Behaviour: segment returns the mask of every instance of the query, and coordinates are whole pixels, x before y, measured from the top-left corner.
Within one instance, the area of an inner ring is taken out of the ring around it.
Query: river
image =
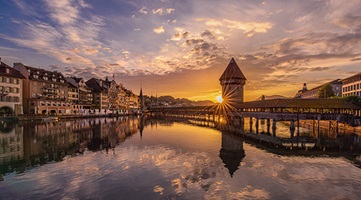
[[[338,136],[333,142],[345,141],[336,150],[334,145],[330,148],[278,148],[260,143],[223,130],[197,125],[188,121],[133,117],[121,117],[117,118],[97,118],[41,123],[0,124],[0,199],[359,199],[361,194],[360,141],[356,135]],[[280,135],[288,135],[287,130],[279,125]]]

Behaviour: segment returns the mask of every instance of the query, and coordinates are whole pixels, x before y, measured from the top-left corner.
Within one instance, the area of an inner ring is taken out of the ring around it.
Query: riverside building
[[[343,97],[350,96],[356,96],[361,97],[361,72],[349,77],[342,80],[342,95]]]
[[[22,76],[20,72],[4,63],[0,61],[0,116],[6,116],[23,114],[23,84],[24,76]]]
[[[14,63],[14,68],[18,70],[25,78],[23,84],[23,100],[24,114],[51,114],[55,115],[60,114],[72,114],[72,103],[68,101],[68,84],[64,76],[60,72],[54,71],[50,71],[42,69],[32,67],[24,65],[21,63]]]

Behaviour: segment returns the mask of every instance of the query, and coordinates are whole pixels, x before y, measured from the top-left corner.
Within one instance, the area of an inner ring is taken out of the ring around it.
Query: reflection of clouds
[[[262,189],[257,189],[250,185],[248,185],[245,187],[240,189],[240,191],[232,191],[229,185],[224,186],[223,184],[225,183],[221,182],[217,182],[214,186],[216,187],[214,188],[210,188],[210,192],[206,193],[205,198],[206,199],[269,199],[270,197],[269,193],[266,191]]]
[[[283,194],[286,190],[291,192],[287,192],[286,197],[291,199],[298,198],[302,199],[304,198],[317,197],[321,199],[337,198],[336,199],[345,198],[352,199],[356,199],[357,195],[361,195],[360,191],[361,187],[361,178],[360,169],[349,163],[346,159],[340,158],[332,158],[322,157],[318,158],[308,157],[293,157],[277,156],[272,154],[248,145],[244,145],[247,155],[243,161],[245,163],[242,167],[242,172],[248,174],[243,178],[251,179],[256,176],[256,180],[248,181],[252,185],[261,186],[270,192],[271,197],[278,193]]]
[[[0,190],[19,198],[24,197],[30,198],[40,197],[45,193],[52,198],[74,199],[79,198],[92,198],[101,199],[118,197],[122,194],[129,199],[137,199],[146,197],[151,199],[168,196],[166,198],[179,197],[186,199],[274,199],[282,197],[288,199],[316,197],[325,199],[334,197],[339,198],[356,198],[357,192],[360,193],[361,175],[358,168],[354,167],[344,159],[318,158],[288,157],[277,156],[246,144],[244,146],[247,156],[242,160],[243,165],[235,172],[234,177],[230,178],[228,172],[216,154],[199,151],[186,151],[163,145],[157,145],[140,147],[124,144],[115,148],[115,155],[102,152],[92,152],[86,151],[83,155],[75,157],[66,157],[63,162],[55,163],[34,169],[20,176],[8,177],[4,183],[10,182],[13,186],[26,185],[23,189],[13,193],[9,190],[4,190],[5,185],[0,185]]]

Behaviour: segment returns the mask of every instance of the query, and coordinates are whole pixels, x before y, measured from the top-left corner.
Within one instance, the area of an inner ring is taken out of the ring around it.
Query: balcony
[[[2,91],[1,89],[0,94],[0,96],[7,96],[9,93],[9,91]]]

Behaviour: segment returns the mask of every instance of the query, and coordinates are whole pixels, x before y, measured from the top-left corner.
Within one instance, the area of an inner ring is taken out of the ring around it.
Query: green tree
[[[349,96],[345,97],[342,97],[342,99],[344,99],[346,101],[361,107],[361,97],[355,96]]]
[[[317,97],[320,98],[329,98],[335,96],[334,92],[332,88],[331,84],[327,84],[323,86],[322,86],[319,91]]]

